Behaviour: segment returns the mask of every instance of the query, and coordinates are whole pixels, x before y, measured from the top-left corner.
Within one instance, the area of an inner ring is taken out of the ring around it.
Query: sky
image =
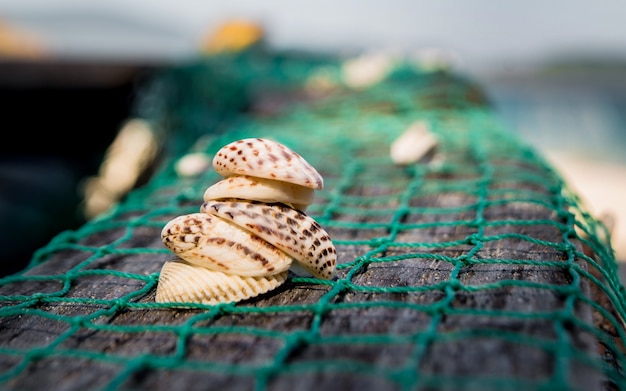
[[[332,51],[387,49],[410,51],[434,47],[450,52],[469,68],[528,62],[553,56],[582,53],[626,55],[626,2],[606,0],[528,0],[515,2],[499,0],[386,0],[318,0],[314,1],[286,0],[247,1],[243,0],[105,0],[0,0],[0,19],[35,33],[53,50],[66,56],[96,56],[114,58],[138,58],[169,59],[193,54],[201,38],[221,22],[231,18],[249,18],[265,25],[269,42],[277,47]]]

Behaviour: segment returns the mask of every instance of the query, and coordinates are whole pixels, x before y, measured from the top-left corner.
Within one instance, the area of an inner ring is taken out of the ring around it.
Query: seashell
[[[285,281],[289,270],[326,279],[333,278],[336,261],[336,250],[329,236],[318,223],[303,212],[314,200],[314,191],[323,188],[323,178],[306,160],[288,148],[276,142],[260,138],[249,138],[230,143],[219,150],[212,160],[213,169],[225,178],[206,189],[201,212],[179,216],[169,221],[161,230],[163,244],[178,256],[177,260],[164,263],[155,295],[157,302],[187,303],[192,302],[211,304],[240,301],[274,289]],[[185,175],[197,175],[203,171],[207,155],[190,155],[188,160],[181,160],[178,169]]]
[[[177,161],[174,167],[176,172],[178,176],[183,177],[194,177],[200,175],[207,170],[207,168],[211,166],[212,161],[210,155],[200,152],[190,153],[183,156]]]
[[[269,204],[239,200],[214,200],[203,203],[201,211],[211,215],[218,216],[239,226],[250,231],[291,256],[315,277],[326,279],[333,278],[336,262],[336,250],[327,232],[313,219],[304,213],[279,203]]]
[[[207,188],[204,194],[204,201],[226,198],[234,198],[259,201],[268,203],[279,202],[286,204],[300,210],[306,210],[306,207],[312,203],[314,198],[314,190],[303,186],[297,185],[291,183],[250,176],[241,176],[237,175],[228,177]]]
[[[323,178],[304,158],[284,145],[271,140],[260,138],[249,138],[236,141],[226,145],[217,152],[212,161],[213,167],[217,173],[225,177],[233,175],[245,175],[287,182],[317,190],[323,189]]]
[[[375,52],[364,54],[344,62],[342,66],[342,77],[345,84],[352,88],[364,88],[372,86],[382,81],[390,74],[394,67],[395,59],[391,53]]]
[[[166,261],[161,270],[156,292],[156,302],[193,303],[212,304],[236,302],[257,296],[274,289],[284,283],[288,273],[287,271],[267,276],[246,277],[211,270],[188,263],[182,260]]]
[[[434,149],[437,145],[437,140],[430,130],[425,121],[416,121],[397,138],[392,142],[390,149],[390,155],[392,160],[395,164],[404,165],[416,163]]]
[[[161,231],[162,242],[174,253],[189,263],[215,271],[244,276],[259,276],[277,274],[288,270],[293,260],[291,256],[282,251],[253,233],[219,217],[201,213],[195,213],[176,217],[168,222]]]

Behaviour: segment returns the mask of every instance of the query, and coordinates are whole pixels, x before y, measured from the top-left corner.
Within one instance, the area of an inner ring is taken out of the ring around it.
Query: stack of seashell
[[[225,178],[206,189],[200,212],[176,217],[165,225],[161,234],[163,242],[179,258],[165,263],[160,274],[156,295],[156,302],[198,303],[209,304],[236,302],[256,296],[276,288],[285,281],[289,270],[297,274],[330,280],[333,276],[336,262],[336,251],[329,235],[318,223],[304,212],[314,199],[314,191],[323,188],[323,178],[305,159],[284,145],[268,139],[250,138],[233,142],[221,148],[212,160],[213,168]]]

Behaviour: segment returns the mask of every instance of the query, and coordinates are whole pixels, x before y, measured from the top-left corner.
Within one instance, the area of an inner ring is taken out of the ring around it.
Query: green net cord
[[[255,53],[202,59],[163,71],[142,94],[136,113],[151,123],[162,145],[162,161],[152,179],[107,212],[77,230],[64,232],[38,251],[25,271],[0,279],[0,386],[5,389],[41,389],[58,383],[64,389],[158,389],[179,386],[200,390],[205,382],[221,389],[283,389],[297,383],[301,389],[333,387],[410,390],[444,389],[559,390],[624,389],[625,298],[606,227],[592,217],[556,171],[536,151],[499,123],[481,89],[465,78],[448,72],[424,72],[409,62],[397,63],[385,79],[366,88],[350,88],[344,83],[342,61],[302,55]],[[160,242],[160,230],[172,217],[198,211],[204,190],[221,178],[211,168],[194,177],[178,176],[175,163],[205,139],[201,150],[210,155],[227,143],[244,137],[266,137],[279,141],[305,157],[324,176],[325,186],[307,212],[329,232],[338,251],[337,278],[326,280],[291,275],[279,290],[240,303],[215,305],[190,304],[185,310],[153,301],[161,265],[173,256]],[[389,145],[417,120],[426,122],[439,141],[435,157],[400,167],[390,160]],[[466,355],[481,364],[462,361]]]

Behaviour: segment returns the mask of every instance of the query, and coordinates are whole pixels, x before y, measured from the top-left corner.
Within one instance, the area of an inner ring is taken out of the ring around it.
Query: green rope
[[[63,232],[34,254],[31,264],[23,272],[0,279],[0,323],[10,324],[20,318],[36,322],[57,325],[63,331],[25,344],[13,343],[0,346],[0,357],[5,363],[0,374],[0,386],[10,388],[46,359],[67,358],[102,364],[111,376],[98,379],[97,390],[124,389],[138,374],[148,371],[183,371],[232,376],[248,380],[255,390],[269,389],[275,379],[322,373],[343,375],[350,374],[382,386],[404,390],[454,388],[520,390],[576,390],[579,385],[570,383],[576,367],[582,365],[601,373],[613,389],[626,389],[624,366],[626,293],[617,276],[617,268],[606,227],[589,215],[576,195],[542,157],[499,124],[472,81],[456,75],[423,72],[410,64],[400,64],[380,83],[357,91],[342,84],[341,60],[282,54],[253,53],[206,58],[163,71],[142,94],[136,113],[149,121],[163,144],[164,161],[148,184],[134,191],[114,208],[75,231]],[[173,165],[205,134],[212,137],[204,152],[211,154],[235,138],[272,137],[297,151],[324,175],[325,186],[307,212],[329,231],[340,255],[336,280],[289,276],[291,287],[314,287],[321,292],[315,302],[260,306],[250,303],[209,305],[191,304],[184,310],[149,299],[157,286],[160,267],[172,254],[160,244],[159,231],[172,216],[197,212],[206,187],[220,179],[211,169],[192,179],[178,177]],[[519,378],[436,373],[425,370],[432,347],[488,339],[550,355],[553,367],[546,378]],[[324,331],[327,317],[353,310],[381,309],[404,311],[424,320],[414,331],[330,334]],[[189,347],[195,337],[235,335],[243,341],[268,340],[277,346],[265,361],[233,362],[193,358]],[[438,139],[443,160],[398,167],[389,159],[389,145],[415,120],[426,121]],[[74,342],[94,332],[147,338],[154,334],[174,341],[168,351],[125,352],[92,350]],[[532,311],[479,307],[461,304],[470,295],[522,292],[558,296],[561,307]],[[299,92],[315,77],[322,75],[334,87],[325,97],[282,105],[279,114],[255,116],[251,105],[267,91]],[[353,359],[293,359],[305,347],[323,349],[330,346],[398,350],[398,357],[382,366]],[[514,330],[476,327],[444,331],[447,318],[464,316],[537,322],[549,326],[537,336]],[[309,325],[284,331],[246,325],[220,326],[222,316],[276,315],[307,314]],[[466,280],[468,271],[497,266],[557,273],[564,278],[559,283],[512,277],[477,284]],[[384,268],[438,264],[442,272],[428,281],[383,279],[377,284],[363,282],[363,275]],[[112,320],[133,311],[188,311],[179,322],[120,324]],[[585,350],[571,335],[577,329],[599,341],[612,359],[611,363]],[[116,286],[106,297],[89,297],[84,287],[90,283]],[[581,308],[593,313],[595,323],[580,317]],[[514,212],[520,208],[533,213],[522,220]],[[522,243],[532,250],[515,252],[515,246]],[[511,250],[505,258],[497,250],[508,246]],[[554,233],[549,240],[538,235],[538,231]],[[587,286],[604,299],[591,297]],[[433,296],[433,302],[416,299]]]

